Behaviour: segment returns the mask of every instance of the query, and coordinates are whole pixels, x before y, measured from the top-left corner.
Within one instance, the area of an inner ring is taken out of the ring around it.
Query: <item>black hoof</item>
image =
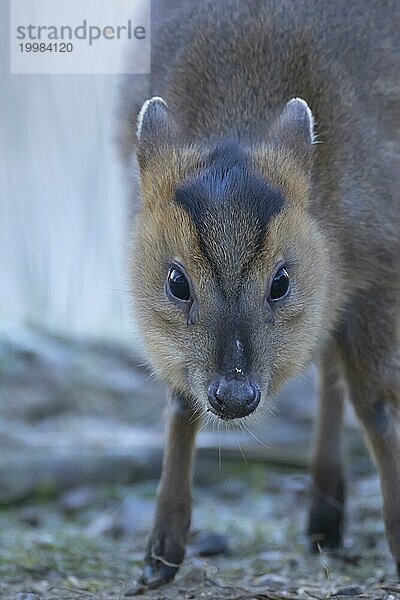
[[[150,589],[154,589],[171,581],[178,570],[178,567],[171,566],[164,564],[160,561],[155,559],[151,559],[150,562],[146,563],[143,569],[143,573],[140,579],[140,583],[141,583]]]
[[[185,550],[182,540],[177,540],[176,536],[168,535],[164,532],[155,531],[149,539],[144,564],[143,572],[140,581],[140,583],[151,589],[156,588],[171,581],[177,572],[184,558]]]
[[[343,505],[334,506],[328,501],[320,499],[313,504],[311,511],[309,520],[308,533],[310,539],[311,549],[314,552],[318,552],[322,549],[336,549],[341,546],[343,534],[344,509]]]

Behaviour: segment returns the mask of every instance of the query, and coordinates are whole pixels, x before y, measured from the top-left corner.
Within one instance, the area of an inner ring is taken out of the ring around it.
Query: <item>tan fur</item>
[[[189,506],[187,484],[195,430],[190,423],[195,411],[208,410],[207,386],[218,374],[218,345],[224,332],[241,328],[247,331],[247,353],[253,355],[251,376],[259,381],[264,404],[287,379],[321,356],[321,407],[313,466],[315,483],[309,529],[312,537],[333,546],[341,541],[344,494],[339,432],[343,397],[340,381],[345,380],[356,411],[365,430],[381,479],[388,540],[396,562],[400,567],[400,320],[400,200],[398,190],[399,130],[398,38],[399,5],[391,1],[318,2],[225,0],[223,11],[218,3],[198,0],[188,4],[176,1],[167,6],[160,0],[155,10],[153,64],[150,86],[151,95],[162,95],[170,108],[155,104],[141,120],[141,133],[137,148],[140,171],[142,208],[136,216],[132,241],[132,286],[136,316],[152,368],[167,384],[183,413],[173,413],[155,525],[150,537],[144,582],[162,582],[172,577],[177,565],[166,565],[152,550],[167,522],[175,524],[166,533],[170,556],[183,557]],[[178,186],[207,170],[208,161],[220,140],[235,139],[248,163],[248,169],[283,195],[284,204],[268,221],[260,245],[253,240],[252,220],[241,213],[241,199],[233,193],[228,211],[204,213],[208,234],[206,246],[192,217],[174,198]],[[190,325],[183,311],[164,293],[170,262],[177,261],[189,272],[199,308],[195,324]],[[287,263],[292,284],[291,296],[281,305],[266,307],[264,294],[279,263]],[[311,137],[307,113],[286,103],[296,95],[306,99],[316,118],[317,143]],[[168,486],[183,484],[183,522],[179,522],[179,501],[171,508]],[[236,268],[236,262],[247,266],[243,272]],[[132,115],[131,103],[125,113]]]

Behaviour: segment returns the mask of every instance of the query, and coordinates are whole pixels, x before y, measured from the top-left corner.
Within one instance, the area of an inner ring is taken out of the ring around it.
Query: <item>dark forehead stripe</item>
[[[250,170],[247,158],[234,142],[227,142],[217,147],[210,155],[205,165],[205,169],[186,180],[176,190],[175,201],[186,210],[200,231],[204,228],[204,216],[208,209],[218,210],[218,206],[227,201],[240,205],[242,212],[246,212],[252,217],[257,219],[260,228],[265,229],[271,217],[275,215],[281,211],[284,200],[282,192],[277,188],[269,184]]]
[[[203,170],[191,176],[177,187],[174,200],[178,204],[187,212],[198,230],[203,251],[219,275],[226,280],[241,273],[245,265],[255,254],[265,234],[270,219],[281,211],[284,203],[283,193],[253,172],[245,155],[234,142],[226,142],[216,147],[208,157]]]

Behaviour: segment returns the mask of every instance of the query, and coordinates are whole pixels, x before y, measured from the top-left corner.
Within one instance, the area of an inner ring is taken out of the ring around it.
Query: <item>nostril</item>
[[[256,394],[257,394],[255,386],[251,385],[250,387],[249,396],[249,402],[251,402],[256,398]]]
[[[260,388],[257,385],[253,384],[251,386],[251,392],[249,400],[249,404],[253,404],[257,405],[259,403],[261,394]]]
[[[226,400],[224,396],[224,390],[222,385],[220,381],[217,381],[210,384],[208,388],[208,399],[211,406],[217,413],[225,414],[226,410]]]
[[[253,412],[259,403],[261,395],[260,388],[255,384],[247,381],[234,379],[230,380],[221,379],[211,383],[208,388],[208,399],[211,407],[221,416],[225,418],[235,418],[245,416]]]
[[[235,382],[232,392],[236,398],[244,407],[252,404],[256,401],[259,394],[259,389],[256,385],[249,382],[244,381]]]
[[[221,386],[217,386],[214,392],[214,395],[215,399],[220,406],[224,406],[223,390],[221,390]]]
[[[220,386],[215,382],[214,382],[209,385],[208,390],[208,396],[209,400],[213,403],[223,404],[223,401],[220,395]]]

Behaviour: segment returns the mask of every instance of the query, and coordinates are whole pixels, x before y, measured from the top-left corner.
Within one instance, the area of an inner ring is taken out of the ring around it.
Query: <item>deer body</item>
[[[341,543],[344,493],[340,440],[341,414],[346,389],[363,426],[380,475],[388,540],[396,562],[400,566],[400,303],[399,92],[399,8],[396,2],[344,1],[228,0],[221,2],[154,2],[152,71],[147,90],[153,98],[139,111],[137,153],[140,171],[142,207],[136,217],[132,251],[132,288],[138,321],[153,368],[171,390],[169,433],[154,527],[149,540],[144,580],[154,586],[171,578],[182,560],[190,518],[190,468],[198,422],[193,416],[208,409],[222,419],[241,418],[254,411],[289,378],[317,359],[321,372],[321,408],[317,423],[313,464],[314,488],[309,530],[313,543],[332,547]],[[122,117],[129,121],[143,98],[130,80],[126,80]]]

